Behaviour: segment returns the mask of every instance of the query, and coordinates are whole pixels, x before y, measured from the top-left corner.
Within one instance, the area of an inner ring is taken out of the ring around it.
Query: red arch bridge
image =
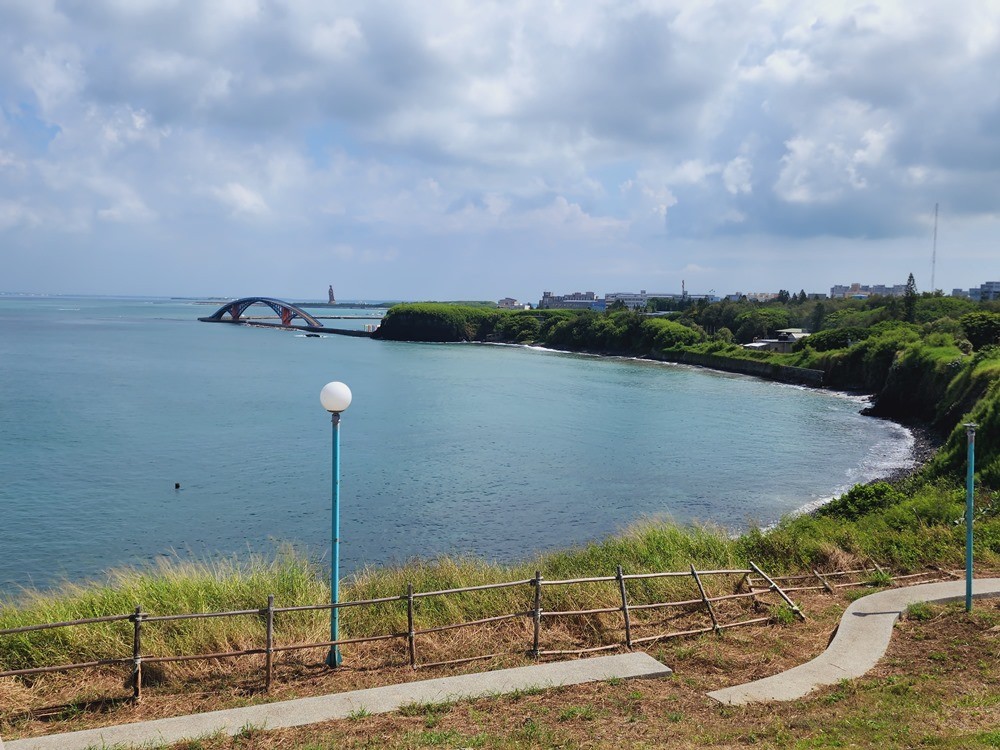
[[[318,319],[301,308],[278,299],[263,297],[247,297],[225,303],[211,316],[198,318],[199,321],[243,324],[300,330],[317,333],[332,333],[351,336],[368,337],[372,334],[368,331],[360,331],[325,327]],[[280,323],[263,322],[259,317],[249,317],[244,314],[254,305],[266,305],[280,318]],[[297,318],[305,322],[297,325],[292,323]]]

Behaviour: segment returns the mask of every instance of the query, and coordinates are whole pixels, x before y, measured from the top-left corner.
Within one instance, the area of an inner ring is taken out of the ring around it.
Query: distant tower
[[[328,303],[333,304],[336,302],[334,292],[331,284],[328,290]]]
[[[936,288],[935,285],[936,257],[936,252],[938,228],[938,202],[935,205],[934,225],[933,238],[932,261],[931,292],[933,294]]]

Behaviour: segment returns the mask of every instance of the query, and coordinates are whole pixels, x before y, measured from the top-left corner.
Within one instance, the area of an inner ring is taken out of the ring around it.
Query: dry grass
[[[263,693],[262,656],[147,667],[143,702],[132,705],[123,668],[0,680],[0,735],[12,739],[337,692],[530,663],[525,650],[531,639],[531,622],[527,619],[419,636],[418,656],[421,663],[501,651],[510,655],[464,665],[413,670],[408,666],[405,640],[346,646],[346,666],[334,672],[324,667],[324,649],[288,653],[279,657],[271,693]],[[707,726],[720,710],[703,696],[710,690],[774,674],[811,658],[824,649],[844,607],[862,591],[842,588],[833,595],[803,591],[793,595],[809,616],[805,623],[776,624],[729,630],[720,635],[673,639],[650,645],[648,652],[676,670],[677,678],[630,689],[644,693],[644,699],[625,699],[618,685],[572,688],[546,696],[521,696],[536,706],[525,725],[517,711],[522,704],[508,698],[496,699],[501,714],[507,712],[506,722],[476,721],[476,711],[493,714],[494,708],[465,704],[445,712],[449,717],[466,716],[451,729],[435,729],[446,717],[436,714],[427,736],[405,728],[413,717],[357,717],[356,721],[331,724],[335,745],[365,746],[377,736],[386,747],[457,746],[514,747],[605,743],[604,735],[585,736],[569,731],[578,724],[592,734],[594,721],[625,722],[624,735],[641,730],[647,714],[696,717]],[[623,641],[623,626],[619,614],[547,618],[543,626],[543,648],[579,648]],[[253,733],[234,740],[217,738],[187,747],[332,748],[317,738],[324,736],[319,729],[299,732]],[[633,636],[707,626],[711,623],[702,606],[648,611],[635,616]],[[768,612],[774,603],[755,606],[751,600],[739,599],[716,604],[720,618],[729,621]],[[559,600],[583,603],[606,596],[601,582],[590,594]],[[713,583],[709,595],[729,592],[735,583],[719,577]],[[741,713],[748,726],[760,728],[759,719]],[[641,586],[629,592],[632,601],[643,601]],[[616,715],[609,701],[631,706]],[[994,673],[979,689],[996,688]],[[376,728],[375,734],[359,732],[360,725]],[[545,724],[550,713],[558,714],[549,727]],[[645,742],[648,726],[635,742]],[[667,728],[679,722],[667,717]],[[667,711],[660,704],[678,705]]]
[[[532,640],[531,620],[513,620],[493,625],[419,636],[418,653],[420,663],[505,651],[509,655],[466,665],[413,670],[408,666],[405,640],[345,646],[345,666],[333,673],[324,666],[325,649],[289,653],[277,659],[271,693],[263,693],[263,658],[258,656],[168,665],[149,671],[142,703],[131,705],[123,668],[88,674],[81,693],[80,673],[42,675],[31,680],[8,678],[0,681],[0,736],[29,736],[188,713],[376,686],[532,663],[526,652]],[[651,652],[668,660],[697,641],[709,656],[713,649],[738,643],[750,648],[762,638],[775,637],[772,651],[790,640],[797,642],[814,632],[815,648],[821,650],[831,620],[822,618],[784,627],[750,627],[726,631],[723,637],[710,636],[707,640],[671,639]],[[543,626],[543,648],[576,648],[621,642],[624,634],[620,615],[596,615],[587,617],[546,619]],[[711,624],[702,608],[692,607],[667,614],[656,611],[636,618],[636,634],[690,629]],[[816,596],[804,601],[806,607],[830,609],[832,598]],[[761,668],[773,662],[773,655],[746,661]]]
[[[338,748],[406,748],[445,747],[520,748],[524,747],[673,748],[799,748],[878,747],[882,749],[928,747],[975,749],[1000,747],[1000,681],[1000,602],[982,602],[970,617],[959,607],[935,607],[930,621],[901,621],[886,658],[866,677],[819,691],[807,700],[741,708],[720,706],[704,695],[709,690],[787,668],[823,649],[845,600],[816,599],[809,604],[827,607],[802,626],[735,631],[722,638],[707,636],[663,648],[658,656],[675,668],[675,676],[669,679],[616,681],[451,704],[416,706],[393,714],[357,717],[303,728],[265,732],[249,728],[236,738],[218,737],[174,745],[171,750],[314,750]]]
[[[227,705],[240,705],[250,701],[279,699],[289,694],[288,689],[325,675],[325,648],[277,653],[272,692],[264,695],[264,661],[262,655],[166,664],[147,662],[143,666],[144,711],[152,701],[171,713],[183,712],[176,698],[178,692]],[[45,733],[44,724],[55,720],[75,726],[108,720],[106,714],[127,711],[129,664],[99,670],[0,679],[0,733]],[[474,592],[448,597],[434,596],[415,600],[418,665],[497,654],[502,655],[487,662],[473,662],[467,669],[494,668],[524,663],[533,638],[530,617],[421,635],[418,630],[445,621],[460,622],[469,609],[483,611],[483,602],[464,601],[495,592]],[[327,688],[332,691],[403,681],[415,674],[408,667],[406,638],[344,646],[345,664]],[[540,645],[542,650],[570,650],[625,643],[624,622],[619,612],[586,616],[544,617]],[[198,634],[198,629],[213,627],[219,620],[146,623],[143,630],[145,656],[200,653],[196,643],[218,643]],[[632,612],[633,637],[710,628],[712,622],[700,601],[683,607]],[[554,608],[585,609],[621,602],[615,580],[545,588],[542,599],[548,613]],[[630,580],[630,604],[700,598],[692,577]],[[326,622],[314,612],[281,613],[276,619],[276,646],[324,640]],[[720,622],[735,622],[769,615],[781,601],[774,593],[719,603],[715,605]],[[377,606],[379,617],[355,607],[344,611],[342,624],[349,633],[359,612],[366,624],[378,619],[382,633],[404,631],[405,605],[397,601]],[[95,657],[123,655],[122,640],[132,632],[129,622],[81,626],[72,630],[120,630],[117,640],[73,633],[74,639],[95,640],[102,649]],[[262,623],[256,622],[250,627],[220,631],[231,636],[214,651],[263,646]],[[708,595],[731,594],[739,588],[741,575],[703,577]],[[531,608],[530,586],[519,592],[504,591],[522,613]],[[177,635],[184,635],[180,642],[187,650],[176,650]],[[43,631],[55,639],[64,631]],[[494,616],[510,610],[487,610]],[[260,617],[239,617],[259,621]]]

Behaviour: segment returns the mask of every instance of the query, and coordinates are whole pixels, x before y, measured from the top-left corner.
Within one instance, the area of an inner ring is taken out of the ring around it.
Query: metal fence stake
[[[533,615],[534,625],[532,653],[533,658],[537,659],[539,655],[539,649],[541,618],[541,595],[542,579],[540,571],[536,571],[535,577],[533,582],[534,590],[534,602]]]
[[[268,601],[266,619],[266,668],[265,691],[269,692],[271,688],[273,668],[273,637],[274,615],[274,594],[268,595]]]
[[[142,667],[141,644],[141,632],[142,610],[141,605],[135,607],[133,618],[134,625],[133,636],[133,668],[132,675],[133,701],[138,703],[141,699],[142,687]]]
[[[690,563],[690,570],[699,590],[702,599],[709,613],[712,623],[714,632],[717,634],[720,632],[719,625],[712,605],[707,596],[703,585],[693,564],[694,563]]]
[[[414,617],[414,601],[413,586],[411,582],[407,588],[407,606],[408,628],[408,643],[409,659],[411,668],[416,668],[415,638]]]
[[[631,625],[630,616],[628,605],[626,589],[622,565],[617,565],[616,576],[619,586],[620,594],[622,602],[622,609],[624,620],[626,643],[627,648],[632,649]]]
[[[820,581],[823,586],[826,593],[834,593],[834,590],[827,580],[814,569],[811,569],[811,571],[816,578]]]
[[[753,569],[756,572],[767,581],[770,586],[770,590],[774,591],[780,595],[782,599],[786,602],[794,614],[796,614],[803,622],[806,619],[800,608],[794,603],[776,583],[753,562],[751,560],[750,565]]]

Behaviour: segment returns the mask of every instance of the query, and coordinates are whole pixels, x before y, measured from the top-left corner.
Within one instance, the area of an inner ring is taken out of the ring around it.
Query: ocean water
[[[317,396],[330,379],[348,382],[355,400],[342,419],[342,566],[346,574],[361,567],[441,554],[471,554],[507,561],[604,537],[647,517],[668,516],[680,521],[711,521],[735,530],[765,523],[911,462],[912,436],[897,424],[861,416],[857,398],[674,365],[566,354],[512,346],[399,343],[197,322],[216,308],[181,300],[0,297],[0,595],[27,585],[46,587],[62,580],[100,579],[108,567],[149,564],[164,556],[196,557],[271,552],[285,543],[319,558],[328,556],[330,539],[330,421]],[[331,321],[327,325],[361,328],[365,320]]]

